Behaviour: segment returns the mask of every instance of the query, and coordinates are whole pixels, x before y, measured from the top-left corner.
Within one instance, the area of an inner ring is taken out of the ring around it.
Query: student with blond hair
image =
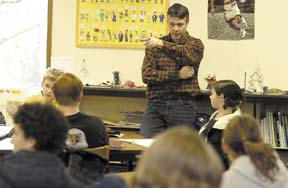
[[[139,163],[138,164],[132,183],[131,187],[136,188],[173,188],[177,187],[186,188],[218,188],[220,183],[223,168],[220,160],[216,153],[210,145],[205,143],[192,129],[186,126],[180,126],[169,129],[156,137],[154,142],[150,148],[146,150]]]
[[[103,146],[108,144],[108,138],[105,131],[105,126],[101,119],[95,116],[88,115],[84,113],[80,112],[80,105],[83,94],[83,85],[81,80],[76,76],[70,73],[65,73],[57,79],[53,87],[53,91],[57,102],[60,106],[60,108],[69,121],[70,125],[68,133],[68,139],[66,140],[66,144],[67,148],[71,151],[80,151],[78,152],[73,152],[70,156],[70,167],[69,165],[70,172],[73,176],[77,178],[81,181],[87,184],[93,183],[98,178],[102,176],[106,167],[105,161],[100,158],[98,158],[94,155],[81,152],[86,148],[93,148]]]
[[[30,96],[20,101],[7,101],[7,110],[8,114],[12,117],[16,112],[18,108],[18,106],[24,103],[32,103],[36,102],[45,103],[51,103],[54,107],[59,108],[59,106],[56,101],[53,94],[52,88],[56,79],[64,73],[62,70],[50,67],[50,68],[47,69],[45,74],[41,83],[42,90],[38,93],[35,95]]]
[[[231,162],[229,170],[224,173],[221,188],[288,188],[288,172],[285,166],[271,145],[264,143],[260,131],[260,126],[253,117],[246,115],[238,116],[232,119],[227,126],[224,131],[222,142],[223,151],[227,154]]]
[[[42,90],[36,95],[29,97],[24,101],[25,103],[32,102],[43,102],[41,103],[49,102],[56,107],[59,107],[55,100],[52,89],[55,82],[57,78],[63,74],[65,73],[62,70],[50,67],[50,68],[47,69],[42,81],[41,86],[42,86]]]

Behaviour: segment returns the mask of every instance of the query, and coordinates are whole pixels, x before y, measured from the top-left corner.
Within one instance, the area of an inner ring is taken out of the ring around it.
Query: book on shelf
[[[288,116],[287,112],[277,111],[266,111],[265,116],[261,121],[261,128],[260,126],[262,136],[266,143],[271,144],[273,147],[288,148],[288,121],[287,123]]]

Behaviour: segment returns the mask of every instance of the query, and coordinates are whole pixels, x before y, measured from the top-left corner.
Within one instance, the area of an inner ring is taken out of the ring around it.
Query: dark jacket
[[[83,187],[82,184],[73,179],[66,173],[66,169],[62,161],[55,156],[54,155],[43,152],[19,151],[18,153],[12,154],[7,155],[0,159],[0,187],[3,188],[52,188],[77,188]]]
[[[127,186],[127,185],[122,178],[119,177],[114,175],[110,175],[108,176],[107,176],[100,181],[94,184],[91,188],[126,188]]]

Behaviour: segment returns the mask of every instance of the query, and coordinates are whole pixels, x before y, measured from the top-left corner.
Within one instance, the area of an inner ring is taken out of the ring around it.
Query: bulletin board
[[[76,47],[99,47],[122,48],[146,48],[139,39],[146,37],[160,37],[165,35],[168,33],[167,14],[169,0],[77,0],[76,33]]]

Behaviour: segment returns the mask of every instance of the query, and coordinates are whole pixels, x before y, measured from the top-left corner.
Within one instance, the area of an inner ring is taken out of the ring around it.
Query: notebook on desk
[[[14,148],[14,146],[11,142],[11,137],[14,131],[13,126],[0,126],[0,152],[1,150],[4,151],[11,150],[11,152]]]
[[[104,123],[106,127],[118,129],[130,129],[139,130],[140,128],[140,123],[134,123],[126,122],[122,121],[117,123],[115,122],[105,121],[104,119]]]
[[[154,140],[155,139],[120,139],[120,141],[127,142],[133,144],[139,145],[147,148],[151,146],[153,144]]]

